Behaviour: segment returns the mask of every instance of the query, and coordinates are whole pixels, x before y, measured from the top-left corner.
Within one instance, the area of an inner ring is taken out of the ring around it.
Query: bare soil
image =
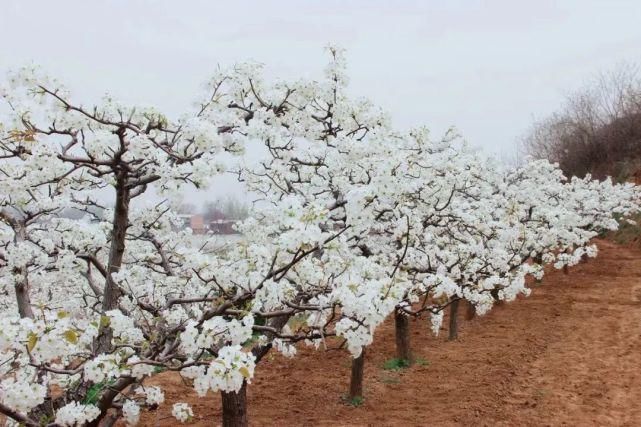
[[[383,363],[394,356],[394,328],[391,320],[381,328],[366,356],[365,401],[358,407],[347,406],[340,398],[348,389],[351,360],[345,351],[316,352],[301,346],[297,357],[290,360],[275,354],[260,364],[249,390],[250,424],[258,426],[326,425],[363,426],[371,425],[502,426],[566,425],[641,426],[641,251],[599,240],[599,257],[572,268],[567,276],[560,271],[550,272],[528,298],[497,306],[488,315],[468,321],[463,320],[465,309],[461,310],[459,338],[456,342],[446,342],[446,329],[437,338],[430,334],[428,320],[411,321],[413,351],[421,363],[399,372],[383,370]],[[175,373],[163,373],[153,380],[164,383],[167,400],[158,410],[143,414],[142,426],[172,426],[178,424],[170,415],[172,403],[179,401],[189,402],[196,413],[192,425],[218,426],[221,418],[220,396],[214,393],[201,400]]]

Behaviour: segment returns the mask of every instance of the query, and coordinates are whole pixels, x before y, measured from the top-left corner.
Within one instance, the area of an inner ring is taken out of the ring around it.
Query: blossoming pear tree
[[[458,301],[465,299],[482,313],[487,312],[497,300],[512,300],[519,294],[530,294],[525,279],[529,274],[538,279],[542,278],[544,264],[553,264],[557,268],[576,264],[583,255],[596,256],[596,247],[588,243],[599,233],[617,228],[616,216],[626,217],[639,211],[639,191],[631,184],[614,185],[608,180],[601,182],[584,179],[575,179],[567,183],[558,168],[546,162],[532,162],[515,171],[500,172],[492,169],[491,165],[478,163],[478,159],[469,158],[466,162],[478,176],[468,176],[450,201],[445,227],[420,230],[414,244],[409,244],[409,253],[403,268],[413,273],[415,280],[426,273],[429,286],[417,279],[409,289],[401,308],[407,315],[417,316],[425,312],[431,313],[435,332],[439,329],[443,307],[450,306],[450,339],[456,338]],[[403,328],[399,328],[397,319],[398,358],[409,358],[409,345]],[[428,274],[440,270],[442,275],[435,284],[435,277]]]
[[[324,298],[315,300],[319,313],[312,317],[334,327],[323,333],[341,335],[353,356],[359,356],[363,347],[371,343],[373,330],[385,319],[394,306],[393,299],[379,297],[393,286],[398,259],[390,264],[378,257],[371,257],[371,252],[363,242],[373,231],[375,217],[383,214],[376,199],[386,197],[399,182],[392,176],[378,173],[379,166],[396,162],[398,136],[391,130],[386,115],[366,101],[350,99],[345,92],[346,81],[343,52],[335,48],[329,48],[332,59],[324,80],[317,82],[299,82],[269,86],[253,75],[233,84],[241,86],[226,92],[237,96],[222,99],[212,106],[214,118],[225,105],[235,105],[241,114],[254,118],[247,134],[250,139],[260,141],[267,151],[267,156],[257,165],[247,165],[238,171],[240,179],[268,206],[281,204],[285,201],[297,202],[298,210],[303,206],[314,207],[308,220],[297,233],[297,239],[302,235],[317,235],[334,230],[342,230],[340,252],[336,247],[324,248],[320,259],[334,257],[333,253],[340,254],[341,268],[325,269],[332,278],[333,286]],[[263,209],[256,219],[265,223],[272,222]],[[257,106],[261,106],[266,110],[257,121]],[[215,79],[212,88],[219,88],[219,80]],[[279,240],[292,237],[280,234]]]
[[[15,120],[2,135],[2,227],[3,314],[0,412],[23,424],[94,425],[121,417],[135,425],[140,413],[139,405],[156,406],[164,400],[161,389],[144,386],[144,379],[160,368],[178,371],[192,380],[200,395],[210,389],[222,391],[226,424],[246,423],[246,412],[236,404],[259,359],[274,345],[286,354],[295,351],[288,343],[306,339],[323,339],[324,316],[292,333],[284,330],[288,319],[301,313],[336,310],[324,295],[333,290],[333,276],[344,262],[340,252],[343,229],[320,229],[326,210],[292,196],[261,212],[261,218],[248,220],[240,229],[253,239],[221,254],[211,245],[197,246],[189,232],[180,230],[170,202],[153,202],[141,196],[152,191],[169,199],[185,185],[202,186],[225,168],[218,160],[222,152],[239,154],[253,124],[246,111],[228,103],[212,123],[212,107],[222,94],[219,86],[195,116],[172,121],[153,109],[125,107],[108,98],[100,105],[88,108],[74,102],[62,85],[26,70],[13,77],[5,98]],[[83,220],[72,220],[61,215],[68,210],[87,213]],[[240,81],[244,71],[237,70],[223,81]],[[174,411],[182,420],[191,410],[181,405]],[[52,393],[54,385],[64,391],[59,396]]]

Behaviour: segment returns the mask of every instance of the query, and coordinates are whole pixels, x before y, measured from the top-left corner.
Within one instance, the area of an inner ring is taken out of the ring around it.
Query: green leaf
[[[93,404],[97,403],[103,390],[109,386],[114,384],[117,381],[114,379],[110,379],[109,381],[97,383],[92,385],[87,391],[83,404]]]
[[[91,386],[87,392],[85,399],[83,403],[86,404],[95,404],[98,400],[100,392],[101,392],[105,385],[104,383],[99,383]]]

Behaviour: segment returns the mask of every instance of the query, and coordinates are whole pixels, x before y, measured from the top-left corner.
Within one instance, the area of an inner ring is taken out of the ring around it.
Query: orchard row
[[[163,389],[144,382],[161,370],[177,371],[205,399],[208,391],[221,392],[224,425],[247,425],[246,389],[263,357],[271,350],[295,357],[298,344],[323,349],[340,342],[357,361],[351,397],[359,397],[358,367],[377,327],[391,315],[395,316],[399,359],[411,362],[407,319],[422,316],[437,334],[447,306],[454,311],[463,299],[481,316],[497,302],[529,294],[526,277],[541,278],[548,263],[560,269],[597,253],[589,241],[639,210],[639,191],[633,185],[564,177],[557,167],[544,161],[533,161],[513,169],[504,168],[467,147],[453,130],[434,140],[425,127],[402,132],[392,127],[388,115],[368,101],[348,97],[343,51],[329,47],[330,61],[322,79],[271,83],[262,77],[261,65],[244,64],[220,71],[209,81],[193,112],[172,120],[155,109],[122,105],[108,97],[93,107],[77,103],[60,83],[28,67],[11,75],[2,91],[4,115],[0,136],[0,414],[27,426],[109,425],[119,418],[134,426],[143,408],[154,408],[164,401]],[[186,188],[217,186],[217,177],[232,172],[256,201],[250,217],[238,225],[242,241],[221,247],[214,238],[197,243],[190,231],[182,229],[176,209]],[[183,423],[195,415],[186,403],[176,403],[171,412]]]

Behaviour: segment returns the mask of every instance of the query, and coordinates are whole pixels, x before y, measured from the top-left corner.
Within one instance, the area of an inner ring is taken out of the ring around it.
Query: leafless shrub
[[[609,73],[603,73],[582,89],[567,97],[561,109],[543,120],[536,122],[524,140],[524,148],[526,153],[536,158],[544,158],[558,163],[567,176],[583,176],[588,173],[599,178],[610,176],[619,180],[629,179],[641,169],[641,70],[636,65],[624,65]]]

